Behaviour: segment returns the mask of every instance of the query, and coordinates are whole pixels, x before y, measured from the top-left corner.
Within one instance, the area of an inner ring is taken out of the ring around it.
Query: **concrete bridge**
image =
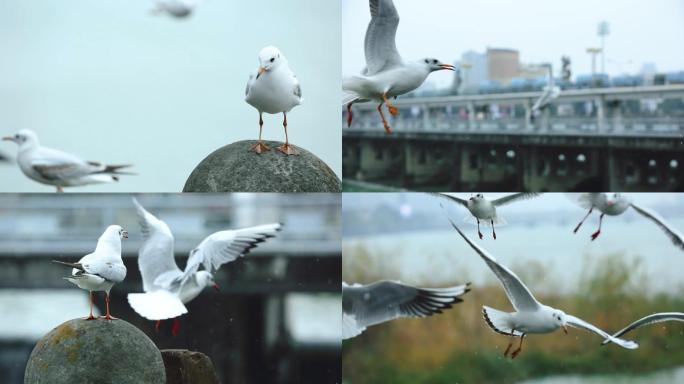
[[[554,103],[532,122],[529,118],[531,106],[540,92],[397,99],[396,104],[401,113],[390,120],[394,133],[390,136],[385,134],[373,103],[354,105],[354,125],[344,130],[343,170],[345,178],[413,189],[462,191],[475,190],[587,191],[610,190],[633,191],[672,191],[684,189],[684,179],[681,168],[684,163],[684,85],[571,90],[564,91]]]

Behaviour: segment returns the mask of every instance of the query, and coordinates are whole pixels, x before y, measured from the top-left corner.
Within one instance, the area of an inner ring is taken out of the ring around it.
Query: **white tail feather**
[[[348,339],[357,336],[367,329],[364,327],[360,327],[353,316],[342,313],[342,339]]]
[[[505,312],[501,311],[485,306],[483,306],[483,316],[486,322],[492,330],[496,331],[495,332],[507,335],[511,335],[512,332],[514,336],[520,336],[523,334],[517,331],[513,331],[508,321],[509,314]]]
[[[148,293],[137,293],[128,295],[128,301],[132,308],[141,316],[150,320],[163,320],[177,317],[187,313],[187,309],[178,297],[167,291],[159,290]]]

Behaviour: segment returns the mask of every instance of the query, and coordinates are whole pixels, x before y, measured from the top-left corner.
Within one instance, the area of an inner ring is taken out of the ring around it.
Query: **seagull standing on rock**
[[[106,292],[106,315],[103,317],[108,320],[117,319],[111,316],[109,307],[110,299],[110,291],[114,284],[122,282],[124,279],[127,271],[121,257],[122,239],[128,239],[128,232],[118,225],[110,225],[100,237],[94,252],[83,257],[76,263],[71,263],[53,260],[54,262],[72,267],[72,275],[64,278],[80,288],[89,291],[90,305],[90,314],[85,320],[94,320],[93,309],[93,292],[102,291]]]
[[[98,162],[87,161],[68,153],[40,146],[37,135],[32,130],[22,130],[13,136],[3,137],[2,140],[15,142],[19,146],[18,155],[16,160],[22,172],[29,178],[43,184],[55,186],[58,192],[63,192],[63,187],[82,186],[92,184],[108,183],[119,181],[119,175],[125,175],[131,173],[121,172],[120,169],[130,167],[130,165],[105,165]]]
[[[558,309],[539,303],[518,276],[505,266],[499,263],[492,255],[469,239],[453,222],[449,220],[452,226],[468,244],[483,260],[499,280],[505,292],[515,311],[509,313],[483,306],[483,317],[490,328],[498,333],[510,336],[510,341],[503,355],[507,357],[512,347],[514,338],[520,336],[520,343],[517,349],[511,352],[511,358],[515,358],[521,351],[524,338],[527,334],[541,334],[550,333],[562,328],[567,335],[567,325],[593,332],[610,341],[617,344],[626,349],[638,349],[638,344],[632,341],[628,341],[612,336],[591,324]]]
[[[351,126],[353,116],[351,108],[354,103],[375,100],[380,102],[377,108],[387,134],[391,134],[392,130],[383,113],[382,108],[383,104],[387,104],[388,111],[394,116],[398,115],[398,110],[388,99],[413,91],[422,85],[430,73],[441,70],[454,70],[454,66],[450,64],[445,64],[434,58],[426,58],[415,61],[404,61],[397,50],[395,41],[399,20],[399,16],[392,0],[369,0],[371,19],[366,32],[364,47],[366,66],[361,75],[344,78],[342,88],[346,94],[343,99],[343,104],[347,105],[347,124]]]
[[[256,74],[250,75],[245,92],[247,102],[259,111],[259,124],[260,130],[258,143],[251,147],[251,150],[259,154],[270,150],[261,140],[263,121],[262,116],[263,112],[271,114],[283,113],[283,124],[286,139],[285,143],[276,149],[287,155],[299,155],[298,151],[293,146],[289,144],[287,130],[287,112],[302,102],[302,92],[298,79],[292,71],[285,56],[275,46],[267,46],[260,51],[259,56],[260,63]]]
[[[278,223],[257,226],[235,230],[228,230],[217,232],[207,237],[191,251],[184,271],[179,269],[174,260],[174,237],[166,223],[160,220],[146,210],[134,199],[144,241],[139,251],[138,264],[142,277],[144,293],[133,293],[128,295],[129,304],[141,316],[150,320],[157,320],[157,330],[162,320],[174,318],[172,330],[174,336],[180,331],[180,324],[177,317],[187,313],[186,304],[198,296],[204,288],[211,286],[218,291],[219,287],[215,282],[213,273],[221,266],[247,254],[260,243],[274,237],[281,227]],[[204,266],[204,270],[199,270],[200,266]]]

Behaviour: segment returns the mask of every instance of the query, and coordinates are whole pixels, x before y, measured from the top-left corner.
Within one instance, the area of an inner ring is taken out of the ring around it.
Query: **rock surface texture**
[[[215,369],[212,362],[208,356],[202,353],[180,349],[170,349],[161,351],[166,369],[167,384],[218,384],[219,382]]]
[[[122,384],[166,384],[164,363],[160,352],[155,345],[144,333],[134,326],[122,320],[109,321],[100,319],[90,321],[75,319],[61,324],[38,341],[30,356],[25,372],[24,384],[71,384],[75,383]]]
[[[275,149],[283,143],[272,141],[263,141],[272,150],[259,154],[249,150],[257,141],[239,141],[220,148],[205,158],[194,170],[186,181],[183,192],[341,192],[341,182],[332,170],[321,160],[311,153],[300,147],[295,146],[300,155],[286,155]]]

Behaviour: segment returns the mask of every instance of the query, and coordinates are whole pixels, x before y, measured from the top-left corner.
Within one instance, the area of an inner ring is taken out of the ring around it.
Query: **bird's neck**
[[[107,251],[114,252],[119,255],[121,255],[122,247],[120,238],[117,236],[115,237],[108,234],[103,234],[98,241],[95,251]]]

